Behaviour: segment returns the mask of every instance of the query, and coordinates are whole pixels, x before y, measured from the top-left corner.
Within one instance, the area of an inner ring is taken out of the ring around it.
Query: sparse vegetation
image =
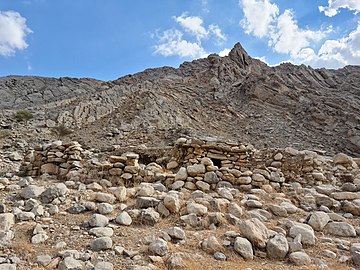
[[[67,127],[63,124],[59,124],[61,125],[55,126],[56,127],[52,128],[52,131],[59,139],[64,137],[73,133],[73,130]]]
[[[33,113],[27,110],[18,110],[15,114],[15,119],[18,121],[23,121],[27,122],[29,120],[33,118]]]
[[[24,257],[22,258],[27,258],[31,257],[31,253],[34,251],[32,246],[30,242],[31,234],[31,226],[27,224],[23,224],[25,225],[19,225],[16,230],[15,239],[14,243],[12,246],[12,250],[18,254],[18,255]]]

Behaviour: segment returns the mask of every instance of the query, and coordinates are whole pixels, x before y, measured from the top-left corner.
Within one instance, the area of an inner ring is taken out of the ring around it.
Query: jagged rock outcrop
[[[44,129],[41,133],[44,137],[47,129],[62,123],[74,130],[73,138],[86,145],[131,144],[165,144],[182,135],[202,137],[209,136],[251,143],[260,148],[270,145],[276,147],[293,146],[297,148],[324,149],[331,153],[342,152],[356,156],[360,155],[360,87],[360,67],[350,66],[337,70],[315,69],[301,65],[284,64],[274,67],[270,67],[260,61],[250,57],[240,44],[236,44],[229,56],[223,57],[213,54],[206,58],[184,63],[177,69],[168,67],[147,70],[134,75],[129,75],[113,81],[103,82],[92,79],[87,79],[24,77],[13,76],[0,78],[0,102],[2,125],[7,126],[15,110],[27,109],[33,112],[35,117],[27,125]]]

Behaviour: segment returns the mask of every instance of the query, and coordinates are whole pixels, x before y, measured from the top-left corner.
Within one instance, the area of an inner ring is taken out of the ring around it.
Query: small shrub
[[[15,119],[18,121],[25,121],[25,122],[33,118],[33,116],[32,112],[31,112],[27,110],[20,110],[15,113]]]
[[[53,128],[52,127],[52,132],[60,138],[64,137],[73,133],[73,130],[72,130],[64,125],[65,124],[61,124],[57,126]]]

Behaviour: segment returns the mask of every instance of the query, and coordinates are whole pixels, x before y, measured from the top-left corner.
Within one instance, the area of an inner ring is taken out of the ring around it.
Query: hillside
[[[8,76],[0,79],[0,106],[3,116],[3,125],[7,125],[16,110],[27,109],[35,113],[35,118],[28,124],[42,130],[41,134],[48,134],[47,128],[63,123],[74,130],[72,139],[81,141],[85,145],[133,144],[163,144],[183,135],[218,138],[251,143],[259,148],[292,146],[302,148],[321,149],[330,153],[343,152],[357,156],[360,152],[360,66],[350,66],[337,70],[317,69],[289,64],[271,67],[249,56],[240,44],[236,44],[228,56],[211,55],[206,58],[184,63],[177,69],[169,67],[150,69],[112,81],[104,82],[93,79],[51,78]]]
[[[11,76],[0,79],[0,270],[58,269],[62,270],[191,270],[336,269],[356,270],[360,265],[360,67],[350,66],[337,70],[316,69],[288,64],[272,67],[249,56],[237,43],[227,58],[211,55],[204,59],[183,63],[178,69],[166,67],[148,70],[107,82],[91,79],[25,77]]]

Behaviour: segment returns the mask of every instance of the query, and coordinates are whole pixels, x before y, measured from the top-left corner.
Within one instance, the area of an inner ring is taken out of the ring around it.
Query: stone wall
[[[75,142],[68,143],[64,143],[60,141],[56,141],[50,144],[40,145],[31,150],[25,155],[22,169],[22,173],[23,173],[29,176],[38,176],[44,174],[54,175],[60,178],[65,176],[71,173],[71,172],[80,170],[83,166],[83,159],[85,152],[79,143]]]
[[[36,147],[25,156],[23,167],[23,174],[30,176],[36,176],[47,174],[63,179],[85,182],[95,182],[105,179],[116,185],[134,185],[135,183],[160,181],[170,188],[175,190],[185,188],[192,190],[198,189],[208,191],[221,187],[235,187],[242,190],[246,190],[256,187],[270,187],[274,189],[279,189],[288,185],[293,182],[297,182],[304,186],[327,184],[336,184],[340,186],[345,182],[349,182],[360,185],[359,159],[354,159],[343,154],[339,154],[334,157],[325,156],[323,152],[306,150],[300,151],[293,148],[256,150],[252,145],[199,140],[193,139],[180,138],[175,142],[174,147],[163,156],[158,156],[155,163],[141,164],[146,151],[142,150],[140,156],[137,151],[120,153],[98,154],[85,150],[76,142],[64,144],[60,141]]]

